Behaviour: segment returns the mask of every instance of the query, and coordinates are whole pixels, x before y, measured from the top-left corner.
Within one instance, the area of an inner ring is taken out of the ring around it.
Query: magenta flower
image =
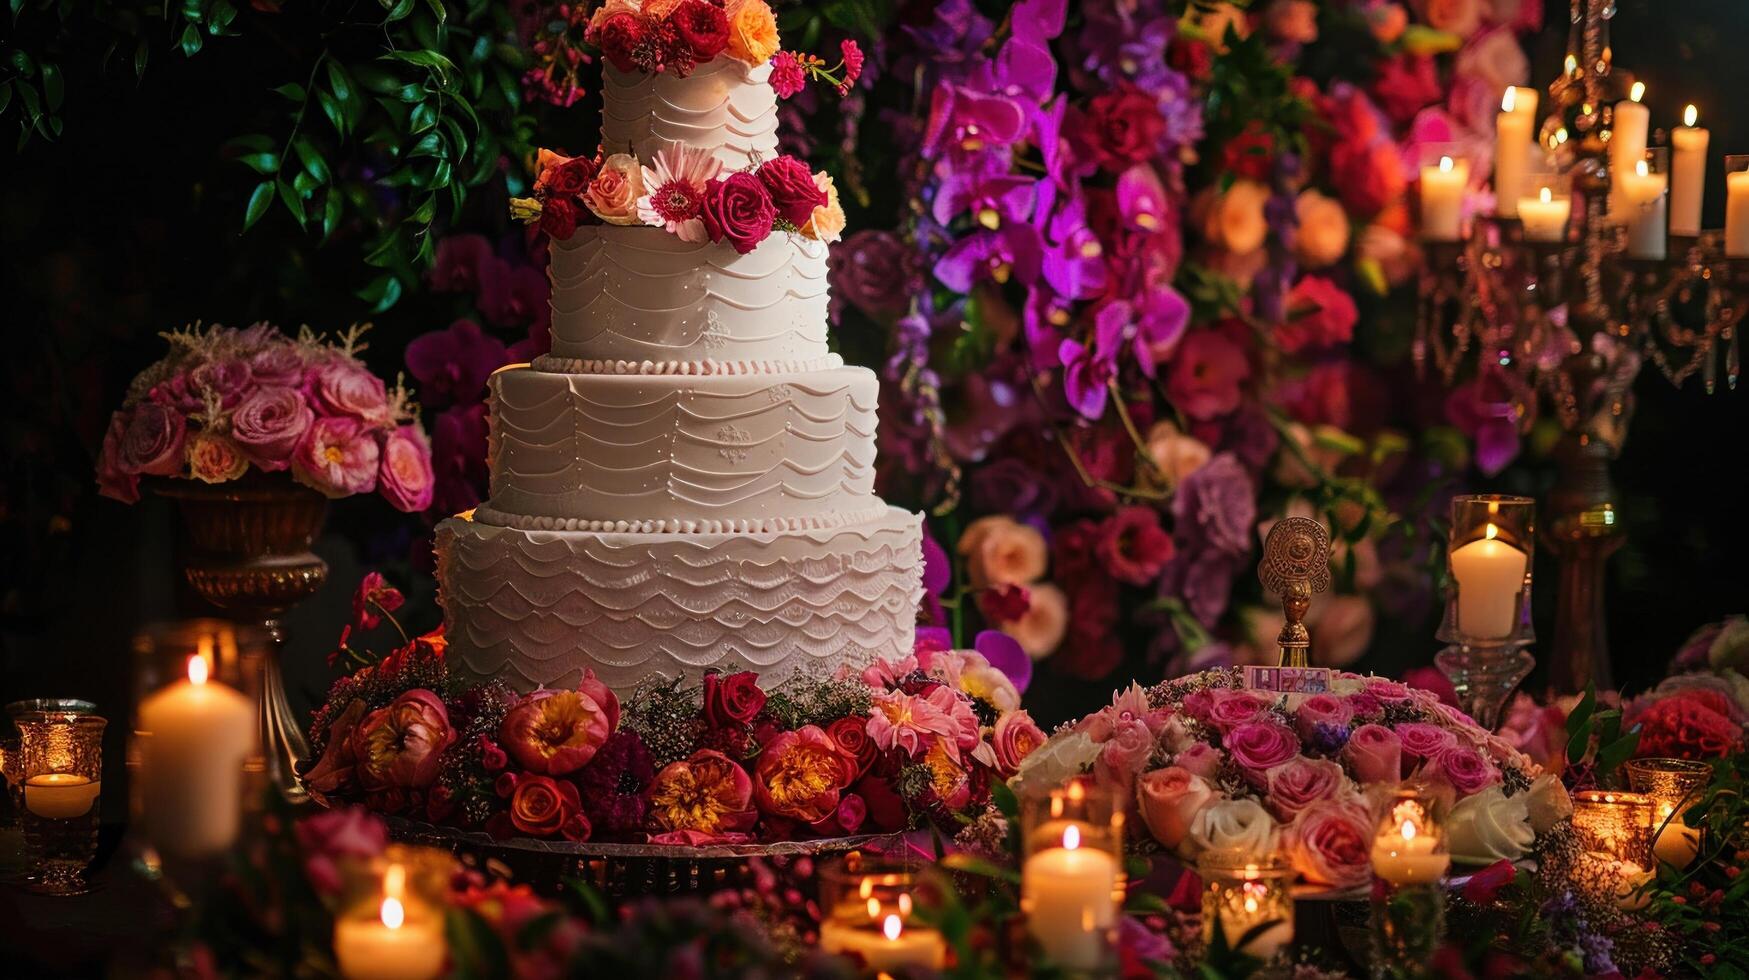
[[[936,89],[925,128],[922,152],[926,158],[935,158],[945,150],[955,161],[963,163],[988,149],[1006,147],[1016,141],[1025,130],[1026,115],[1018,102],[1005,96],[983,94],[956,84],[944,84]]]
[[[1167,394],[1174,404],[1193,419],[1206,420],[1229,414],[1239,406],[1241,399],[1241,384],[1251,373],[1244,352],[1226,336],[1214,330],[1200,330],[1185,337],[1180,345],[1167,386]]]
[[[919,758],[937,741],[957,743],[959,723],[933,699],[921,695],[913,696],[900,691],[876,695],[869,714],[868,735],[880,751],[900,750],[913,759]],[[936,690],[947,691],[943,686]]]
[[[939,280],[957,292],[968,293],[977,282],[989,280],[1003,285],[1013,280],[1024,286],[1031,286],[1040,275],[1041,245],[1038,232],[1027,224],[1007,224],[994,231],[979,231],[954,243],[936,263],[933,270]]]
[[[453,402],[467,403],[479,400],[483,395],[486,382],[491,373],[508,362],[507,349],[502,341],[483,332],[478,324],[468,319],[458,319],[445,330],[428,332],[407,344],[405,359],[410,372],[419,383],[423,399],[433,407],[442,407]]]
[[[310,386],[316,407],[324,414],[337,417],[347,417],[375,424],[385,421],[390,411],[384,382],[351,358],[333,357],[317,365],[310,373]]]
[[[488,474],[485,462],[488,439],[487,409],[484,402],[466,406],[455,406],[439,414],[433,424],[433,467],[435,486],[432,507],[441,513],[459,513],[473,508],[481,501]]]
[[[294,454],[291,467],[294,479],[332,498],[373,491],[376,485],[381,450],[375,433],[357,419],[347,416],[319,418],[311,427]]]
[[[1065,393],[1071,406],[1085,418],[1096,419],[1102,415],[1107,401],[1109,383],[1117,376],[1116,356],[1129,316],[1128,304],[1108,303],[1095,312],[1092,342],[1089,346],[1073,339],[1065,339],[1059,344],[1058,355],[1064,368]]]
[[[799,93],[805,88],[807,79],[806,72],[794,54],[785,50],[779,50],[770,60],[771,72],[769,78],[770,85],[780,98],[788,99]]]
[[[383,445],[379,483],[384,497],[397,509],[408,513],[427,509],[433,500],[435,483],[429,445],[423,432],[415,426],[400,426],[389,435]]]
[[[1143,372],[1153,378],[1159,369],[1173,354],[1184,335],[1189,322],[1191,310],[1188,301],[1171,286],[1162,285],[1146,292],[1136,312],[1132,336],[1135,357]]]
[[[1028,177],[1009,174],[987,174],[974,171],[961,171],[950,174],[943,180],[932,203],[932,212],[936,220],[945,226],[961,213],[970,213],[975,223],[993,230],[1006,222],[1025,222],[1031,217],[1036,196],[1036,181]]]
[[[492,255],[491,245],[484,236],[473,234],[449,235],[437,242],[431,273],[427,276],[434,292],[477,292],[482,280],[481,267]]]
[[[1518,415],[1498,377],[1485,374],[1477,379],[1458,385],[1449,392],[1444,405],[1445,416],[1450,423],[1475,442],[1475,463],[1485,475],[1494,476],[1504,469],[1518,454],[1520,449]]]
[[[249,460],[264,471],[279,471],[289,468],[292,455],[316,417],[301,393],[289,387],[265,386],[256,389],[247,396],[232,414],[232,437]]]
[[[1047,243],[1042,269],[1044,279],[1058,293],[1071,299],[1090,299],[1104,291],[1107,283],[1107,270],[1103,245],[1086,220],[1084,201],[1078,198],[1069,198],[1045,226]]]

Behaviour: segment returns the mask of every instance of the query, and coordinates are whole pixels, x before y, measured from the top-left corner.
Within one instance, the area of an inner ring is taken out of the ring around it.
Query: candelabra
[[[1413,354],[1419,370],[1432,365],[1450,383],[1471,357],[1495,404],[1509,405],[1515,423],[1527,431],[1548,404],[1562,432],[1553,454],[1559,474],[1544,506],[1543,540],[1560,561],[1549,686],[1560,693],[1612,686],[1603,615],[1603,576],[1608,557],[1622,545],[1621,508],[1608,465],[1621,450],[1633,407],[1631,385],[1647,359],[1678,385],[1698,373],[1710,394],[1722,377],[1734,389],[1739,375],[1738,326],[1749,285],[1749,251],[1728,222],[1726,235],[1697,229],[1707,131],[1685,126],[1678,141],[1678,216],[1665,228],[1670,175],[1663,170],[1663,148],[1646,153],[1647,116],[1636,85],[1614,66],[1608,31],[1615,0],[1572,0],[1569,42],[1562,73],[1549,87],[1551,109],[1535,139],[1550,169],[1531,175],[1506,134],[1515,107],[1512,89],[1502,106],[1494,215],[1475,216],[1465,234],[1456,221],[1452,177],[1468,170],[1442,158],[1439,172],[1423,168],[1422,205],[1426,256]],[[1535,92],[1524,94],[1534,117]]]

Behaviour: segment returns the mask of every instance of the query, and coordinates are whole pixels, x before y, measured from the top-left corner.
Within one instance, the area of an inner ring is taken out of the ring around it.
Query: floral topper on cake
[[[782,154],[745,171],[726,171],[710,151],[677,143],[660,151],[648,167],[628,153],[571,158],[543,149],[538,152],[533,197],[511,200],[512,217],[536,224],[554,240],[569,240],[580,223],[657,226],[690,243],[725,242],[741,254],[749,253],[774,232],[780,231],[823,242],[838,241],[846,221],[831,175],[813,171],[798,158]]]
[[[193,479],[214,485],[240,478],[252,467],[263,472],[290,471],[293,479],[332,498],[377,491],[399,510],[411,512],[428,507],[434,490],[430,448],[409,391],[398,380],[391,389],[357,358],[367,326],[354,326],[333,342],[303,327],[295,340],[268,323],[241,329],[199,325],[164,334],[171,352],[133,379],[121,408],[112,415],[96,470],[101,493],[126,503],[138,501],[141,476]]]
[[[769,62],[773,65],[773,84],[784,98],[791,97],[813,79],[827,81],[844,95],[860,75],[864,57],[854,41],[842,41],[840,64],[830,69],[821,58],[782,50],[775,15],[763,0],[609,0],[591,14],[583,37],[621,72],[670,73],[684,78],[698,66],[724,54],[754,69]]]

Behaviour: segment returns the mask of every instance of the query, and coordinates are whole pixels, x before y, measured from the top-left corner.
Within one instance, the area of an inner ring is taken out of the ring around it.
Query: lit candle
[[[1422,166],[1420,174],[1420,193],[1423,238],[1434,241],[1456,241],[1461,235],[1462,204],[1469,177],[1469,165],[1467,161],[1442,155],[1437,165]]]
[[[821,926],[820,945],[825,951],[843,955],[859,955],[870,972],[895,972],[914,966],[938,971],[945,965],[946,942],[938,931],[925,927],[907,926],[899,913],[888,913],[880,921],[880,930],[858,928],[835,919],[829,920]]]
[[[1690,827],[1675,811],[1675,807],[1667,803],[1659,803],[1656,814],[1656,825],[1659,829],[1654,845],[1654,853],[1659,860],[1678,868],[1686,868],[1698,854],[1700,840],[1698,831]]]
[[[1618,215],[1626,230],[1628,256],[1649,259],[1664,259],[1666,252],[1666,226],[1668,177],[1664,174],[1650,172],[1645,159],[1635,162],[1633,171],[1618,178],[1616,199],[1619,205]]]
[[[1652,879],[1653,872],[1630,860],[1613,860],[1608,863],[1617,883],[1616,896],[1618,907],[1630,911],[1641,909],[1648,905],[1650,900],[1649,892],[1641,890],[1643,885]]]
[[[239,831],[243,762],[254,741],[254,709],[250,700],[233,689],[208,677],[208,659],[198,654],[188,658],[188,677],[150,695],[138,708],[143,745],[140,774],[142,809],[146,816],[148,838],[161,852],[186,857],[207,856],[227,849]]]
[[[1749,257],[1749,170],[1735,170],[1727,173],[1727,212],[1725,230],[1725,250],[1728,257]]]
[[[1542,186],[1536,197],[1522,197],[1518,203],[1518,213],[1523,225],[1525,239],[1530,241],[1557,242],[1564,241],[1571,214],[1572,199],[1564,194],[1557,199],[1549,186]]]
[[[1612,179],[1618,189],[1622,176],[1632,173],[1636,163],[1644,159],[1649,126],[1649,110],[1641,101],[1645,88],[1643,82],[1634,82],[1630,92],[1630,99],[1616,103],[1613,114],[1613,123],[1609,142],[1610,166]],[[1612,191],[1612,203],[1620,200]]]
[[[1391,827],[1381,831],[1374,841],[1371,852],[1372,865],[1375,876],[1394,885],[1416,885],[1437,882],[1443,877],[1450,865],[1450,855],[1440,850],[1436,839],[1425,833],[1413,818],[1405,817]]]
[[[1518,621],[1518,596],[1523,589],[1527,560],[1526,552],[1498,539],[1498,527],[1489,523],[1483,538],[1455,549],[1450,556],[1451,572],[1458,585],[1458,629],[1466,637],[1482,640],[1501,640],[1511,636]]]
[[[24,803],[28,812],[45,819],[73,819],[87,814],[100,794],[101,781],[70,773],[44,773],[27,778],[24,787]]]
[[[1282,900],[1286,891],[1284,881],[1265,879],[1253,868],[1244,874],[1220,909],[1219,922],[1229,944],[1239,944],[1237,951],[1259,959],[1271,959],[1279,950],[1292,944],[1294,936],[1291,917]],[[1267,923],[1266,927],[1248,941],[1241,942],[1246,934]]]
[[[1697,110],[1693,104],[1686,106],[1683,126],[1672,130],[1671,137],[1673,152],[1669,208],[1670,212],[1669,230],[1672,235],[1695,236],[1700,232],[1706,168],[1706,157],[1711,135],[1706,128],[1696,126]]]
[[[1023,902],[1030,932],[1053,962],[1069,970],[1090,970],[1099,967],[1106,944],[1106,932],[1116,923],[1117,858],[1102,850],[1081,847],[1081,828],[1071,823],[1063,832],[1062,846],[1043,849],[1027,859],[1023,871]]]
[[[1510,86],[1506,89],[1497,118],[1495,166],[1494,178],[1497,214],[1508,217],[1517,216],[1532,143],[1531,130],[1534,122],[1537,99],[1534,91]]]
[[[384,880],[384,895],[376,917],[353,916],[336,919],[334,939],[335,954],[341,975],[349,980],[431,980],[442,973],[448,956],[441,917],[420,914],[410,915],[402,899],[404,869],[399,865],[390,865]]]

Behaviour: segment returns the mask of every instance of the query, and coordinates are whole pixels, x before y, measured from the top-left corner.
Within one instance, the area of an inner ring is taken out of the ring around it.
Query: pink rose
[[[248,461],[233,441],[224,437],[203,432],[197,434],[187,442],[187,456],[191,477],[206,483],[215,484],[237,479],[248,469]]]
[[[1373,833],[1372,821],[1366,809],[1358,803],[1321,800],[1303,809],[1284,835],[1284,844],[1296,869],[1310,882],[1344,888],[1366,884],[1370,878],[1370,846]]]
[[[304,354],[292,343],[272,343],[251,355],[248,362],[252,379],[258,390],[262,387],[296,387],[303,382],[306,368]]]
[[[1399,736],[1389,728],[1376,724],[1367,724],[1354,729],[1342,751],[1342,756],[1354,773],[1357,782],[1368,784],[1398,781],[1401,777],[1402,744]]]
[[[382,380],[351,359],[335,356],[315,367],[310,376],[310,386],[317,405],[328,415],[349,416],[378,425],[387,418],[389,406],[385,386]]]
[[[384,496],[394,507],[404,512],[420,511],[430,506],[434,493],[434,477],[428,443],[423,432],[413,425],[404,425],[390,434],[382,448],[382,463],[378,482]]]
[[[607,710],[589,694],[579,691],[539,689],[525,696],[505,716],[499,731],[499,740],[511,757],[528,772],[562,777],[586,765],[612,732]]]
[[[1422,723],[1406,723],[1395,726],[1395,730],[1401,742],[1403,752],[1412,760],[1429,760],[1443,750],[1457,744],[1456,736],[1449,730],[1435,725]]]
[[[231,415],[232,437],[252,463],[266,471],[280,471],[289,467],[291,456],[316,417],[303,396],[294,388],[276,385],[260,387],[249,393]]]
[[[1228,732],[1240,725],[1259,720],[1268,707],[1268,701],[1251,691],[1220,689],[1211,692],[1211,702],[1208,714],[1208,723],[1222,733]]]
[[[1353,719],[1354,711],[1347,702],[1340,698],[1329,694],[1318,694],[1305,699],[1295,712],[1295,727],[1301,738],[1308,742],[1315,742],[1320,728],[1329,731],[1345,730]]]
[[[776,214],[769,192],[759,178],[751,173],[737,172],[711,182],[706,190],[701,215],[705,231],[711,241],[727,241],[739,254],[751,253],[771,232]]]
[[[183,415],[171,407],[148,400],[137,405],[128,421],[120,443],[119,460],[122,470],[132,474],[174,477],[180,475],[184,461],[184,442],[186,435],[186,421]]]
[[[1216,796],[1215,790],[1203,777],[1180,766],[1173,766],[1146,773],[1138,780],[1136,790],[1140,812],[1149,831],[1161,845],[1169,849],[1176,849],[1187,836],[1194,816]]]
[[[1338,797],[1346,787],[1346,777],[1339,764],[1326,760],[1315,760],[1299,757],[1269,771],[1265,804],[1272,814],[1284,823],[1293,821],[1298,814],[1314,803]]]
[[[365,861],[382,853],[388,844],[387,826],[382,819],[361,806],[346,806],[317,812],[298,820],[294,827],[294,834],[303,860],[306,877],[317,892],[325,896],[339,896],[345,884],[340,865],[354,861]]]
[[[339,416],[318,419],[309,429],[293,456],[292,469],[294,479],[332,498],[372,491],[376,486],[381,450],[374,434],[356,418]]]
[[[1017,710],[1008,713],[999,718],[993,732],[992,743],[998,770],[1003,776],[1012,776],[1018,769],[1021,762],[1046,741],[1046,736],[1026,710]]]
[[[1453,745],[1442,750],[1430,760],[1431,766],[1461,796],[1470,796],[1493,784],[1501,782],[1502,776],[1498,769],[1472,747]]]
[[[437,694],[425,689],[413,689],[402,694],[388,705],[368,714],[351,733],[357,778],[361,787],[368,792],[394,788],[421,789],[432,784],[438,773],[442,754],[458,737],[450,726],[446,708]]]
[[[640,223],[637,206],[638,199],[643,196],[642,169],[636,158],[628,154],[615,154],[608,157],[590,185],[584,196],[587,206],[603,221],[617,225],[634,225]]]
[[[1241,768],[1249,770],[1251,774],[1259,776],[1275,766],[1281,765],[1298,755],[1300,746],[1297,736],[1285,726],[1267,722],[1253,722],[1236,727],[1223,737],[1223,746]]]
[[[1177,754],[1173,763],[1178,767],[1207,779],[1213,779],[1225,759],[1220,750],[1206,743],[1198,742],[1189,746]]]
[[[592,699],[604,713],[610,731],[617,730],[617,725],[621,712],[621,706],[617,695],[602,681],[598,678],[592,669],[585,667],[582,679],[577,687],[578,691]]]
[[[1137,775],[1146,765],[1154,750],[1155,742],[1153,734],[1141,720],[1133,720],[1118,724],[1109,739],[1104,742],[1099,755],[1095,761],[1094,772],[1101,781],[1110,781],[1127,790],[1132,786]]]
[[[1181,710],[1183,714],[1194,720],[1208,724],[1213,705],[1213,697],[1209,691],[1201,690],[1185,695],[1181,703]]]
[[[139,501],[139,476],[124,469],[121,458],[121,447],[125,437],[128,422],[121,411],[112,414],[102,445],[100,457],[96,466],[97,481],[101,495],[129,504]]]
[[[827,193],[815,183],[813,173],[805,163],[792,156],[782,155],[763,163],[757,171],[758,179],[764,184],[778,216],[799,228],[808,223],[815,208],[828,204]]]
[[[1408,686],[1399,682],[1375,678],[1369,678],[1366,682],[1365,692],[1380,701],[1387,703],[1398,703],[1410,701],[1413,696],[1413,690]]]

